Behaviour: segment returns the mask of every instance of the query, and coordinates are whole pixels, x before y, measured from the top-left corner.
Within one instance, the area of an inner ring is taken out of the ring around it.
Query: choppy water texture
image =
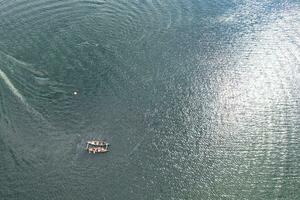
[[[293,200],[300,199],[300,6],[299,0],[105,0],[0,0],[0,197],[5,200],[20,199],[24,200],[47,199],[96,199],[129,200],[152,199],[160,200],[175,199],[270,199]],[[85,141],[92,138],[102,138],[111,143],[111,151],[103,155],[91,155],[84,151]]]

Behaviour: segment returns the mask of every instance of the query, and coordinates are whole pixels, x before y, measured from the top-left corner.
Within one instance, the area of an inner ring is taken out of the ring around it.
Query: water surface
[[[295,200],[300,198],[300,6],[297,0],[242,1],[238,0],[81,0],[0,0],[0,197],[5,200],[18,199],[137,199],[270,199]],[[85,141],[92,138],[103,138],[111,144],[110,152],[103,155],[90,155],[84,151]]]

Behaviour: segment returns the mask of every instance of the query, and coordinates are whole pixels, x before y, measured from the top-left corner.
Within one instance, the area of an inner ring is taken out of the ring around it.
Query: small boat
[[[93,154],[98,153],[105,153],[109,151],[106,147],[88,147],[87,150],[89,153],[95,153]]]
[[[91,141],[87,141],[87,145],[100,146],[109,146],[109,143],[106,142],[101,140],[89,140]]]
[[[105,142],[101,140],[90,140],[92,141],[87,141],[86,150],[90,153],[105,153],[109,151],[108,149],[109,143]]]

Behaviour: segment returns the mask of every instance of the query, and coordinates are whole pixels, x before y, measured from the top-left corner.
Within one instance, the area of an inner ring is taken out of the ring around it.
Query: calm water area
[[[221,199],[236,200],[300,200],[300,4],[299,0],[0,0],[0,200],[81,200],[85,199],[118,200],[217,200]],[[103,154],[88,154],[85,150],[86,141],[94,138],[103,139],[110,143],[110,152]]]

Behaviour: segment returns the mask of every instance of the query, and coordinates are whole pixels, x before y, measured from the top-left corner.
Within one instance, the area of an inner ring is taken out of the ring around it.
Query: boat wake
[[[13,94],[25,105],[28,106],[28,104],[25,100],[25,99],[19,91],[13,84],[4,72],[0,69],[0,76],[1,78],[8,87]]]
[[[2,82],[4,87],[2,88],[7,88],[11,93],[24,107],[26,111],[32,115],[33,119],[37,120],[39,123],[48,128],[53,128],[49,121],[36,109],[27,101],[25,97],[16,86],[14,83],[21,84],[22,88],[27,89],[30,95],[37,97],[40,96],[41,87],[44,85],[37,82],[31,84],[29,80],[25,79],[22,75],[26,75],[27,74],[31,75],[35,81],[37,77],[45,77],[45,74],[39,71],[34,69],[33,66],[25,62],[19,60],[14,57],[7,54],[1,51],[0,52],[0,56],[1,60],[0,67],[0,82]],[[3,103],[1,106],[7,107]],[[10,108],[2,108],[2,110],[6,109]]]
[[[32,114],[40,120],[47,123],[47,125],[51,125],[50,124],[44,117],[44,116],[29,104],[24,97],[19,91],[13,84],[11,81],[4,72],[0,69],[0,77],[7,86],[8,88],[11,92],[25,107],[28,112]]]

